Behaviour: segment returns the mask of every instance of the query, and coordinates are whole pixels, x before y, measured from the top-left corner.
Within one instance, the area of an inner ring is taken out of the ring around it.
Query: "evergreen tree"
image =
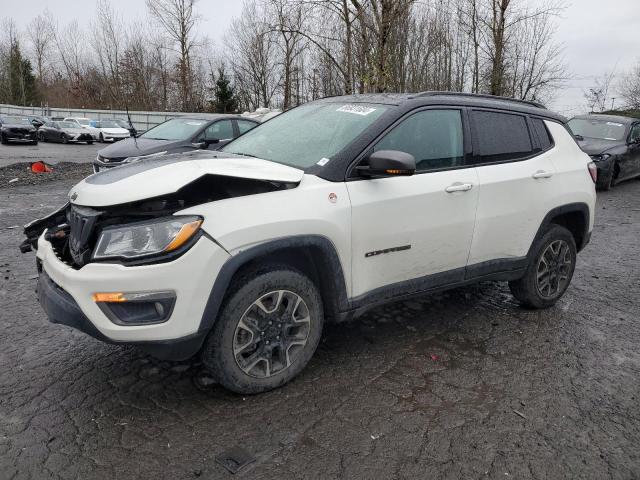
[[[238,107],[238,103],[232,86],[230,80],[227,76],[223,65],[218,70],[218,74],[215,81],[214,92],[213,110],[217,113],[232,113],[236,111]]]
[[[5,73],[3,76],[3,101],[8,103],[20,105],[36,105],[39,101],[40,97],[30,61],[22,55],[18,41],[14,40],[11,45],[7,56],[4,61],[3,69]]]

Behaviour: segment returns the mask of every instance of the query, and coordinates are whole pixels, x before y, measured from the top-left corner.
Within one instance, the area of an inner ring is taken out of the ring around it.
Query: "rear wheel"
[[[62,134],[61,139],[63,144],[68,144],[69,142],[68,138],[66,134]]]
[[[575,268],[577,253],[575,241],[572,234],[564,227],[554,224],[540,239],[536,241],[533,247],[531,259],[525,274],[521,279],[509,282],[510,289],[515,298],[524,306],[532,308],[546,308],[552,306],[560,299],[567,289],[571,281]]]
[[[38,135],[38,137],[39,141],[44,142],[46,142],[47,141],[45,136],[43,132],[39,132]]]
[[[314,283],[301,273],[284,266],[271,266],[256,270],[244,276],[230,288],[231,294],[225,302],[218,318],[205,343],[201,359],[217,380],[226,388],[238,393],[249,394],[267,391],[285,384],[301,372],[313,355],[319,342],[323,325],[323,311],[320,295]]]

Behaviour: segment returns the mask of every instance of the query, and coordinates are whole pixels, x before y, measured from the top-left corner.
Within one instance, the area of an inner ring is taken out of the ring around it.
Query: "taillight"
[[[588,169],[591,177],[594,183],[598,182],[597,181],[597,168],[595,163],[593,162],[589,162],[588,165]]]

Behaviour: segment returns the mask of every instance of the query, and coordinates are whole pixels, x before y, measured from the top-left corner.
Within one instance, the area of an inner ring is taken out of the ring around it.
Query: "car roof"
[[[386,93],[360,94],[343,96],[327,97],[317,101],[331,103],[343,102],[354,103],[374,103],[398,106],[411,106],[415,107],[433,105],[454,105],[485,108],[495,108],[515,111],[521,113],[536,115],[553,119],[565,123],[566,118],[545,108],[542,104],[535,102],[504,97],[480,94],[434,91],[427,91],[418,93]]]
[[[175,118],[187,119],[202,120],[207,120],[207,121],[220,119],[227,118],[243,118],[238,115],[234,114],[227,114],[199,113],[192,113],[181,115]]]
[[[572,119],[583,119],[587,120],[592,119],[598,119],[598,120],[622,123],[626,125],[631,124],[639,120],[638,118],[631,117],[619,115],[599,114],[587,114],[585,115],[579,115],[572,118]]]

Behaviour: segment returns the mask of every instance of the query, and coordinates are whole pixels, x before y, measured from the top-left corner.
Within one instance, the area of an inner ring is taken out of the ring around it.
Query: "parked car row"
[[[94,120],[83,117],[53,117],[13,115],[0,116],[0,126],[2,143],[26,143],[35,145],[40,141],[57,141],[63,143],[84,143],[91,144],[95,141],[102,142],[113,142],[121,140],[137,135],[136,129],[123,120],[116,119]]]

